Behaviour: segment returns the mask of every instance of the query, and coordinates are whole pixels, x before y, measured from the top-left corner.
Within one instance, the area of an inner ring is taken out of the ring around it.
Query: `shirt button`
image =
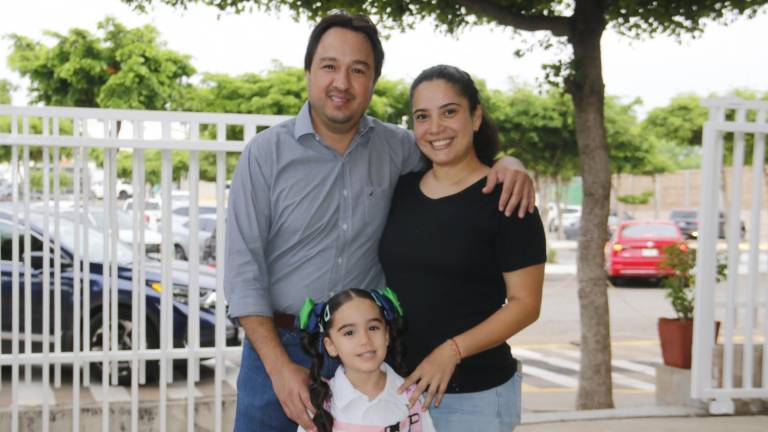
[[[347,196],[348,194],[347,190],[345,188],[342,192],[343,197],[344,196]]]
[[[343,261],[343,258],[339,257],[337,260],[337,261],[340,265]]]
[[[348,226],[347,224],[343,224],[342,226],[342,230],[347,230]]]

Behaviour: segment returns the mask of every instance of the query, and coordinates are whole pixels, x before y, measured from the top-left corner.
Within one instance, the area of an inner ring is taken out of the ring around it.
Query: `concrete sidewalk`
[[[522,425],[515,429],[515,432],[613,432],[745,432],[768,432],[768,416],[724,416],[722,417],[677,417],[643,418],[599,420],[592,420],[557,422]]]

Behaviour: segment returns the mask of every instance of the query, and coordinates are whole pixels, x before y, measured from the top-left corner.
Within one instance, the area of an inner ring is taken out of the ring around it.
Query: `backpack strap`
[[[399,431],[418,432],[422,432],[422,424],[421,420],[423,403],[420,396],[412,408],[410,408],[409,415],[398,424]],[[416,389],[416,385],[414,383],[406,390],[405,394],[409,400]]]

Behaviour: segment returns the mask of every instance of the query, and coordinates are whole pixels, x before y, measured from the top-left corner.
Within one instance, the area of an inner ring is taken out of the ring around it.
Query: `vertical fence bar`
[[[73,282],[73,350],[74,356],[72,368],[72,431],[80,431],[80,381],[81,363],[79,354],[81,347],[81,303],[80,289],[81,285],[81,249],[80,231],[82,224],[82,216],[80,220],[73,223],[73,253],[74,257]],[[82,148],[76,146],[73,150],[75,163],[74,170],[73,192],[74,204],[76,209],[80,208],[80,188],[81,184],[80,173],[80,167]],[[82,130],[83,124],[81,119],[77,119],[73,128],[82,134]]]
[[[161,185],[162,207],[162,251],[161,300],[160,315],[161,319],[160,330],[160,343],[162,356],[160,362],[160,398],[159,402],[160,413],[159,418],[161,430],[165,430],[167,423],[167,385],[170,380],[168,376],[172,371],[173,361],[168,362],[169,352],[173,347],[172,333],[168,331],[172,317],[168,312],[171,299],[169,295],[172,291],[171,271],[173,256],[173,248],[171,226],[171,192],[172,170],[171,150],[161,150]]]
[[[133,172],[134,176],[138,176],[139,190],[134,190],[132,210],[138,214],[139,222],[137,230],[144,245],[145,217],[144,211],[146,194],[145,185],[145,161],[143,149],[134,149],[135,154],[137,154],[138,172]],[[144,271],[145,253],[141,253],[138,258],[138,263],[141,270],[139,273],[139,316],[142,320],[142,324],[139,328],[139,345],[141,352],[147,349],[146,338],[147,340],[147,333],[146,292],[147,288]],[[144,123],[140,121],[133,122],[134,130],[134,139],[143,139],[144,135]],[[139,360],[139,384],[146,384],[146,360]]]
[[[221,432],[223,418],[222,409],[222,382],[225,369],[223,352],[226,346],[225,335],[225,329],[223,279],[226,263],[223,259],[226,233],[225,216],[226,180],[227,173],[226,168],[226,152],[216,152],[217,171],[216,178],[217,215],[216,258],[217,262],[216,281],[216,296],[215,317],[216,321],[215,332],[215,340],[216,354],[214,383],[215,403],[215,432]],[[224,124],[218,126],[220,142],[224,137],[223,132]]]
[[[50,260],[50,251],[51,247],[50,236],[49,211],[49,190],[50,186],[49,167],[49,148],[45,145],[42,150],[43,154],[42,169],[43,167],[43,262],[42,285],[42,333],[43,343],[42,348],[44,359],[42,373],[43,398],[42,415],[42,428],[43,432],[49,431],[49,420],[50,416],[48,398],[50,368],[48,358],[50,347]],[[48,130],[47,125],[48,119],[44,119],[43,134],[46,135]]]
[[[103,190],[103,229],[102,280],[101,345],[102,353],[106,355],[102,358],[101,376],[102,397],[101,404],[101,412],[102,430],[108,423],[109,410],[110,370],[112,362],[108,361],[106,354],[110,352],[110,340],[111,334],[110,321],[115,318],[110,315],[111,289],[112,284],[110,258],[110,247],[112,239],[110,231],[111,225],[112,191],[111,182],[113,166],[109,148],[103,148],[103,178],[102,182]],[[104,120],[103,131],[105,138],[109,137],[108,122]]]
[[[725,230],[728,247],[728,298],[734,303],[728,305],[728,313],[733,321],[729,324],[735,328],[741,292],[739,281],[739,272],[740,252],[739,248],[740,232],[740,217],[742,183],[744,164],[745,142],[744,132],[736,132],[734,136],[731,188],[729,209],[727,209]],[[745,340],[743,347],[743,366],[748,366],[748,369],[743,369],[742,386],[746,387],[746,383],[751,381],[751,371],[752,367],[751,356],[751,338]],[[746,108],[738,108],[734,121],[738,125],[746,123]],[[751,336],[751,329],[746,329],[745,337]],[[746,356],[748,348],[750,352],[749,362]],[[748,380],[746,373],[750,371]],[[732,334],[735,329],[731,328]]]
[[[744,388],[753,388],[753,364],[755,319],[760,310],[757,297],[759,280],[760,230],[760,214],[763,203],[763,192],[765,149],[764,135],[755,134],[752,163],[752,182],[750,220],[748,271],[745,318],[745,340],[743,354],[743,369]],[[768,347],[768,340],[763,340],[763,358],[767,355],[764,347]],[[765,313],[765,318],[768,318],[768,313]],[[763,374],[767,373],[763,369]]]
[[[90,178],[90,172],[88,156],[88,148],[83,150],[83,165],[82,180],[83,184],[82,188],[84,196],[83,203],[83,213],[82,220],[84,220],[83,229],[83,287],[82,291],[83,301],[83,344],[82,351],[87,353],[91,351],[91,318],[90,309],[91,295],[90,242],[90,234],[91,220],[89,203],[91,191]],[[85,362],[83,369],[83,387],[90,387],[90,362]]]
[[[56,238],[59,245],[54,256],[54,354],[60,354],[62,350],[62,326],[61,322],[62,318],[61,314],[62,310],[61,297],[61,246],[62,241],[60,227],[60,151],[58,146],[53,148],[53,177],[54,199],[54,238]],[[61,388],[61,363],[57,362],[54,367],[54,388]],[[59,129],[58,118],[54,118],[54,135],[58,135]]]
[[[716,129],[712,124],[716,119],[715,109],[711,109],[709,121],[705,123],[703,130],[703,140],[702,171],[707,175],[702,175],[702,183],[700,191],[700,236],[699,245],[696,261],[696,278],[697,282],[695,287],[696,305],[694,312],[694,323],[691,392],[693,398],[701,398],[704,391],[709,390],[711,386],[710,374],[712,369],[712,348],[714,341],[714,327],[708,324],[714,321],[714,306],[715,268],[713,264],[715,260],[716,246],[712,240],[714,220],[713,213],[717,212],[717,186],[719,182],[719,173],[716,160],[718,153],[717,149],[718,133]]]
[[[189,151],[189,169],[188,176],[190,192],[189,223],[189,252],[188,317],[188,338],[187,343],[188,351],[187,378],[187,432],[194,432],[195,403],[194,384],[199,378],[199,361],[198,357],[199,341],[199,258],[200,258],[198,241],[199,223],[198,205],[199,199],[199,151]]]
[[[175,248],[173,244],[169,250],[173,254],[169,254],[168,267],[163,267],[163,291],[166,296],[167,302],[164,309],[167,316],[167,325],[163,330],[167,335],[168,349],[173,350],[175,346],[174,329],[174,320],[172,264],[176,257]],[[172,157],[173,153],[170,149],[162,155],[163,170],[167,167],[169,173],[167,187],[163,188],[162,212],[163,228],[163,235],[173,239],[173,233],[172,229],[173,225],[173,195],[172,191],[173,181],[173,170]],[[161,127],[161,139],[168,145],[171,140],[171,125],[170,121],[163,121]],[[173,369],[174,361],[172,360],[165,365],[168,369],[168,383],[173,383]],[[166,262],[164,259],[164,266]]]
[[[189,288],[191,292],[197,292],[197,295],[190,294],[190,298],[195,298],[194,308],[190,302],[190,313],[189,322],[190,342],[195,352],[195,357],[193,378],[196,383],[200,378],[200,368],[199,357],[197,357],[197,351],[200,347],[199,292],[199,259],[194,266],[190,264],[190,279],[191,283]],[[199,171],[199,151],[191,151],[189,157],[189,178],[191,199],[199,204],[199,182],[200,178]],[[199,123],[195,122],[190,124],[190,137],[192,141],[199,141]],[[199,207],[195,205],[195,217],[193,220],[199,219]]]
[[[115,191],[116,166],[115,149],[106,147],[104,157],[109,159],[110,172],[105,174],[105,185],[108,189],[109,202],[105,228],[109,236],[108,251],[105,255],[105,266],[109,266],[110,288],[109,297],[110,301],[109,306],[110,310],[108,324],[110,329],[108,342],[110,354],[118,351],[118,330],[117,326],[119,318],[117,309],[118,291],[116,247],[118,242],[116,224],[116,215],[115,208],[116,204]],[[110,393],[105,393],[102,402],[102,428],[108,428],[110,419],[109,407],[110,403]],[[118,363],[115,359],[109,363],[111,384],[115,386],[118,384]],[[112,131],[110,127],[107,137],[111,138]],[[107,123],[112,124],[112,120]]]
[[[31,171],[30,162],[29,145],[23,146],[24,190],[24,292],[24,351],[25,355],[30,355],[32,351],[32,347],[31,294],[31,242],[30,209],[30,183]],[[24,367],[25,383],[31,385],[31,366],[28,362]],[[24,134],[28,136],[28,119],[24,116]]]
[[[19,262],[18,201],[19,199],[18,146],[13,144],[11,148],[12,154],[11,170],[12,184],[12,273],[12,343],[11,352],[18,359],[19,349],[19,291],[20,287],[19,274]],[[12,401],[18,400],[19,373],[19,365],[17,360],[12,363],[11,385]],[[12,403],[12,411],[11,430],[15,432],[19,430],[18,414],[18,404]],[[17,127],[17,119],[14,115],[12,119],[12,134],[15,134]]]
[[[735,331],[736,318],[739,301],[738,269],[739,263],[737,239],[733,238],[731,226],[734,221],[738,224],[738,217],[740,205],[741,172],[739,168],[743,166],[744,150],[744,133],[737,132],[734,136],[734,153],[733,168],[735,177],[731,183],[731,187],[733,191],[727,221],[728,225],[726,231],[728,238],[728,272],[726,296],[727,300],[724,334],[725,333],[723,386],[728,389],[733,389],[734,349],[733,339]],[[739,108],[736,114],[735,121],[739,123],[745,120],[745,109]]]
[[[111,169],[109,180],[110,192],[110,220],[109,230],[111,235],[109,261],[110,267],[111,287],[112,291],[111,296],[111,313],[110,317],[111,331],[111,351],[115,352],[119,351],[118,330],[118,326],[120,319],[118,308],[118,269],[117,246],[119,242],[119,220],[117,216],[117,195],[116,191],[117,177],[117,157],[118,147],[106,149],[109,156]],[[111,141],[116,141],[117,137],[117,122],[114,120],[110,120],[106,123],[109,125],[107,138]],[[113,361],[111,364],[111,371],[112,385],[118,385],[119,373],[119,362]]]
[[[135,149],[132,156],[132,172],[133,206],[131,215],[133,228],[133,249],[134,263],[132,270],[131,323],[132,323],[131,342],[132,357],[131,364],[131,417],[130,422],[131,432],[138,432],[138,399],[139,363],[137,357],[140,342],[139,295],[141,288],[139,281],[139,273],[143,268],[138,262],[145,251],[143,239],[143,216],[135,207],[139,198],[138,191],[142,188],[139,182],[140,158],[144,156]],[[134,139],[138,133],[134,124]]]

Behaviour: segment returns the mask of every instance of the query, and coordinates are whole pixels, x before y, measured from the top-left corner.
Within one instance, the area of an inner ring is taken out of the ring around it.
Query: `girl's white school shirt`
[[[397,390],[404,380],[384,361],[380,368],[387,375],[384,389],[377,397],[372,400],[354,387],[345,374],[343,365],[338,367],[333,378],[329,382],[332,395],[330,411],[335,421],[353,424],[360,424],[385,427],[401,421],[409,415],[408,398],[405,393],[398,395]],[[420,416],[423,432],[436,432],[428,411],[423,411]],[[300,425],[296,432],[306,432]]]

